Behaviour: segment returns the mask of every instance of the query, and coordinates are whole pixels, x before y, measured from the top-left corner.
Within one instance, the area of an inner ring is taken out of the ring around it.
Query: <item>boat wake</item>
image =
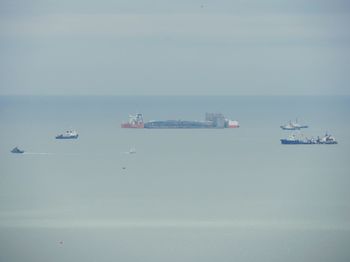
[[[131,149],[128,151],[122,152],[122,154],[128,154],[126,155],[132,154],[136,154],[136,150],[135,149]]]
[[[54,155],[54,153],[42,152],[25,152],[22,154],[27,155]]]
[[[73,156],[81,155],[82,154],[76,153],[57,153],[41,152],[25,152],[22,154],[27,155],[58,155]]]

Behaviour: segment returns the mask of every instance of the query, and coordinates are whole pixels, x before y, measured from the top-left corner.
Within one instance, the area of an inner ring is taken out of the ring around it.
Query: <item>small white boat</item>
[[[280,127],[284,130],[299,130],[303,128],[308,128],[308,126],[307,125],[303,125],[299,124],[297,118],[295,122],[290,121],[288,124],[281,126]]]
[[[79,135],[78,134],[75,130],[68,130],[63,134],[58,135],[57,134],[56,139],[77,139]]]

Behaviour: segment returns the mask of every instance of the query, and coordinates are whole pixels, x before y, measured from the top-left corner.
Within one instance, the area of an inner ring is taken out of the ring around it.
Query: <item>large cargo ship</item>
[[[164,121],[151,121],[147,122],[144,124],[144,128],[160,128],[158,129],[164,128],[168,129],[175,128],[194,128],[192,129],[201,128],[212,128],[214,127],[211,121],[193,121],[173,120],[166,120]]]
[[[155,120],[144,122],[142,114],[130,115],[129,117],[129,121],[125,123],[122,123],[121,128],[138,128],[161,129],[196,129],[207,128],[205,129],[212,128],[238,128],[239,124],[238,121],[226,119],[222,114],[216,113],[206,113],[205,121],[199,121],[177,120]]]

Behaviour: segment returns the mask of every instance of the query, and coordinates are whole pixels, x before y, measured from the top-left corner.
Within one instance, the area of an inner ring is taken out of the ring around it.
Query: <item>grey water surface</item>
[[[117,96],[1,96],[0,104],[0,261],[172,261],[350,261],[350,189],[350,96],[251,96],[213,97],[187,96],[181,97],[151,96],[147,97]],[[227,118],[239,120],[241,127],[237,129],[161,130],[135,129],[123,129],[119,126],[132,113],[143,112],[145,120],[172,119],[203,120],[205,112],[222,112]],[[288,136],[289,132],[280,130],[279,126],[297,118],[310,127],[302,131],[307,136],[321,136],[327,131],[338,140],[339,145],[281,145],[279,139]],[[55,140],[54,136],[68,129],[75,129],[80,133],[77,140]],[[11,154],[10,150],[16,146],[24,150],[25,154]],[[136,148],[136,154],[126,154],[132,148]]]

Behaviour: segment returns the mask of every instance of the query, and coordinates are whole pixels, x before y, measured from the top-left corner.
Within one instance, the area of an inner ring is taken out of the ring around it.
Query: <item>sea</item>
[[[350,96],[0,96],[0,262],[49,262],[74,261],[94,262],[131,261],[154,262],[235,261],[239,262],[272,261],[299,262],[350,261]],[[234,129],[121,129],[121,123],[128,120],[128,114],[142,113],[145,121],[173,119],[190,120],[204,120],[206,111],[221,113],[230,119],[239,121],[241,127]],[[321,137],[326,133],[332,134],[338,141],[338,145],[281,145],[280,139],[288,137],[291,132],[282,130],[279,126],[295,120],[310,127],[298,132],[307,137]],[[72,128],[80,134],[78,140],[56,140],[55,136]],[[23,155],[9,153],[16,146],[26,151]],[[135,148],[136,154],[127,153]]]

